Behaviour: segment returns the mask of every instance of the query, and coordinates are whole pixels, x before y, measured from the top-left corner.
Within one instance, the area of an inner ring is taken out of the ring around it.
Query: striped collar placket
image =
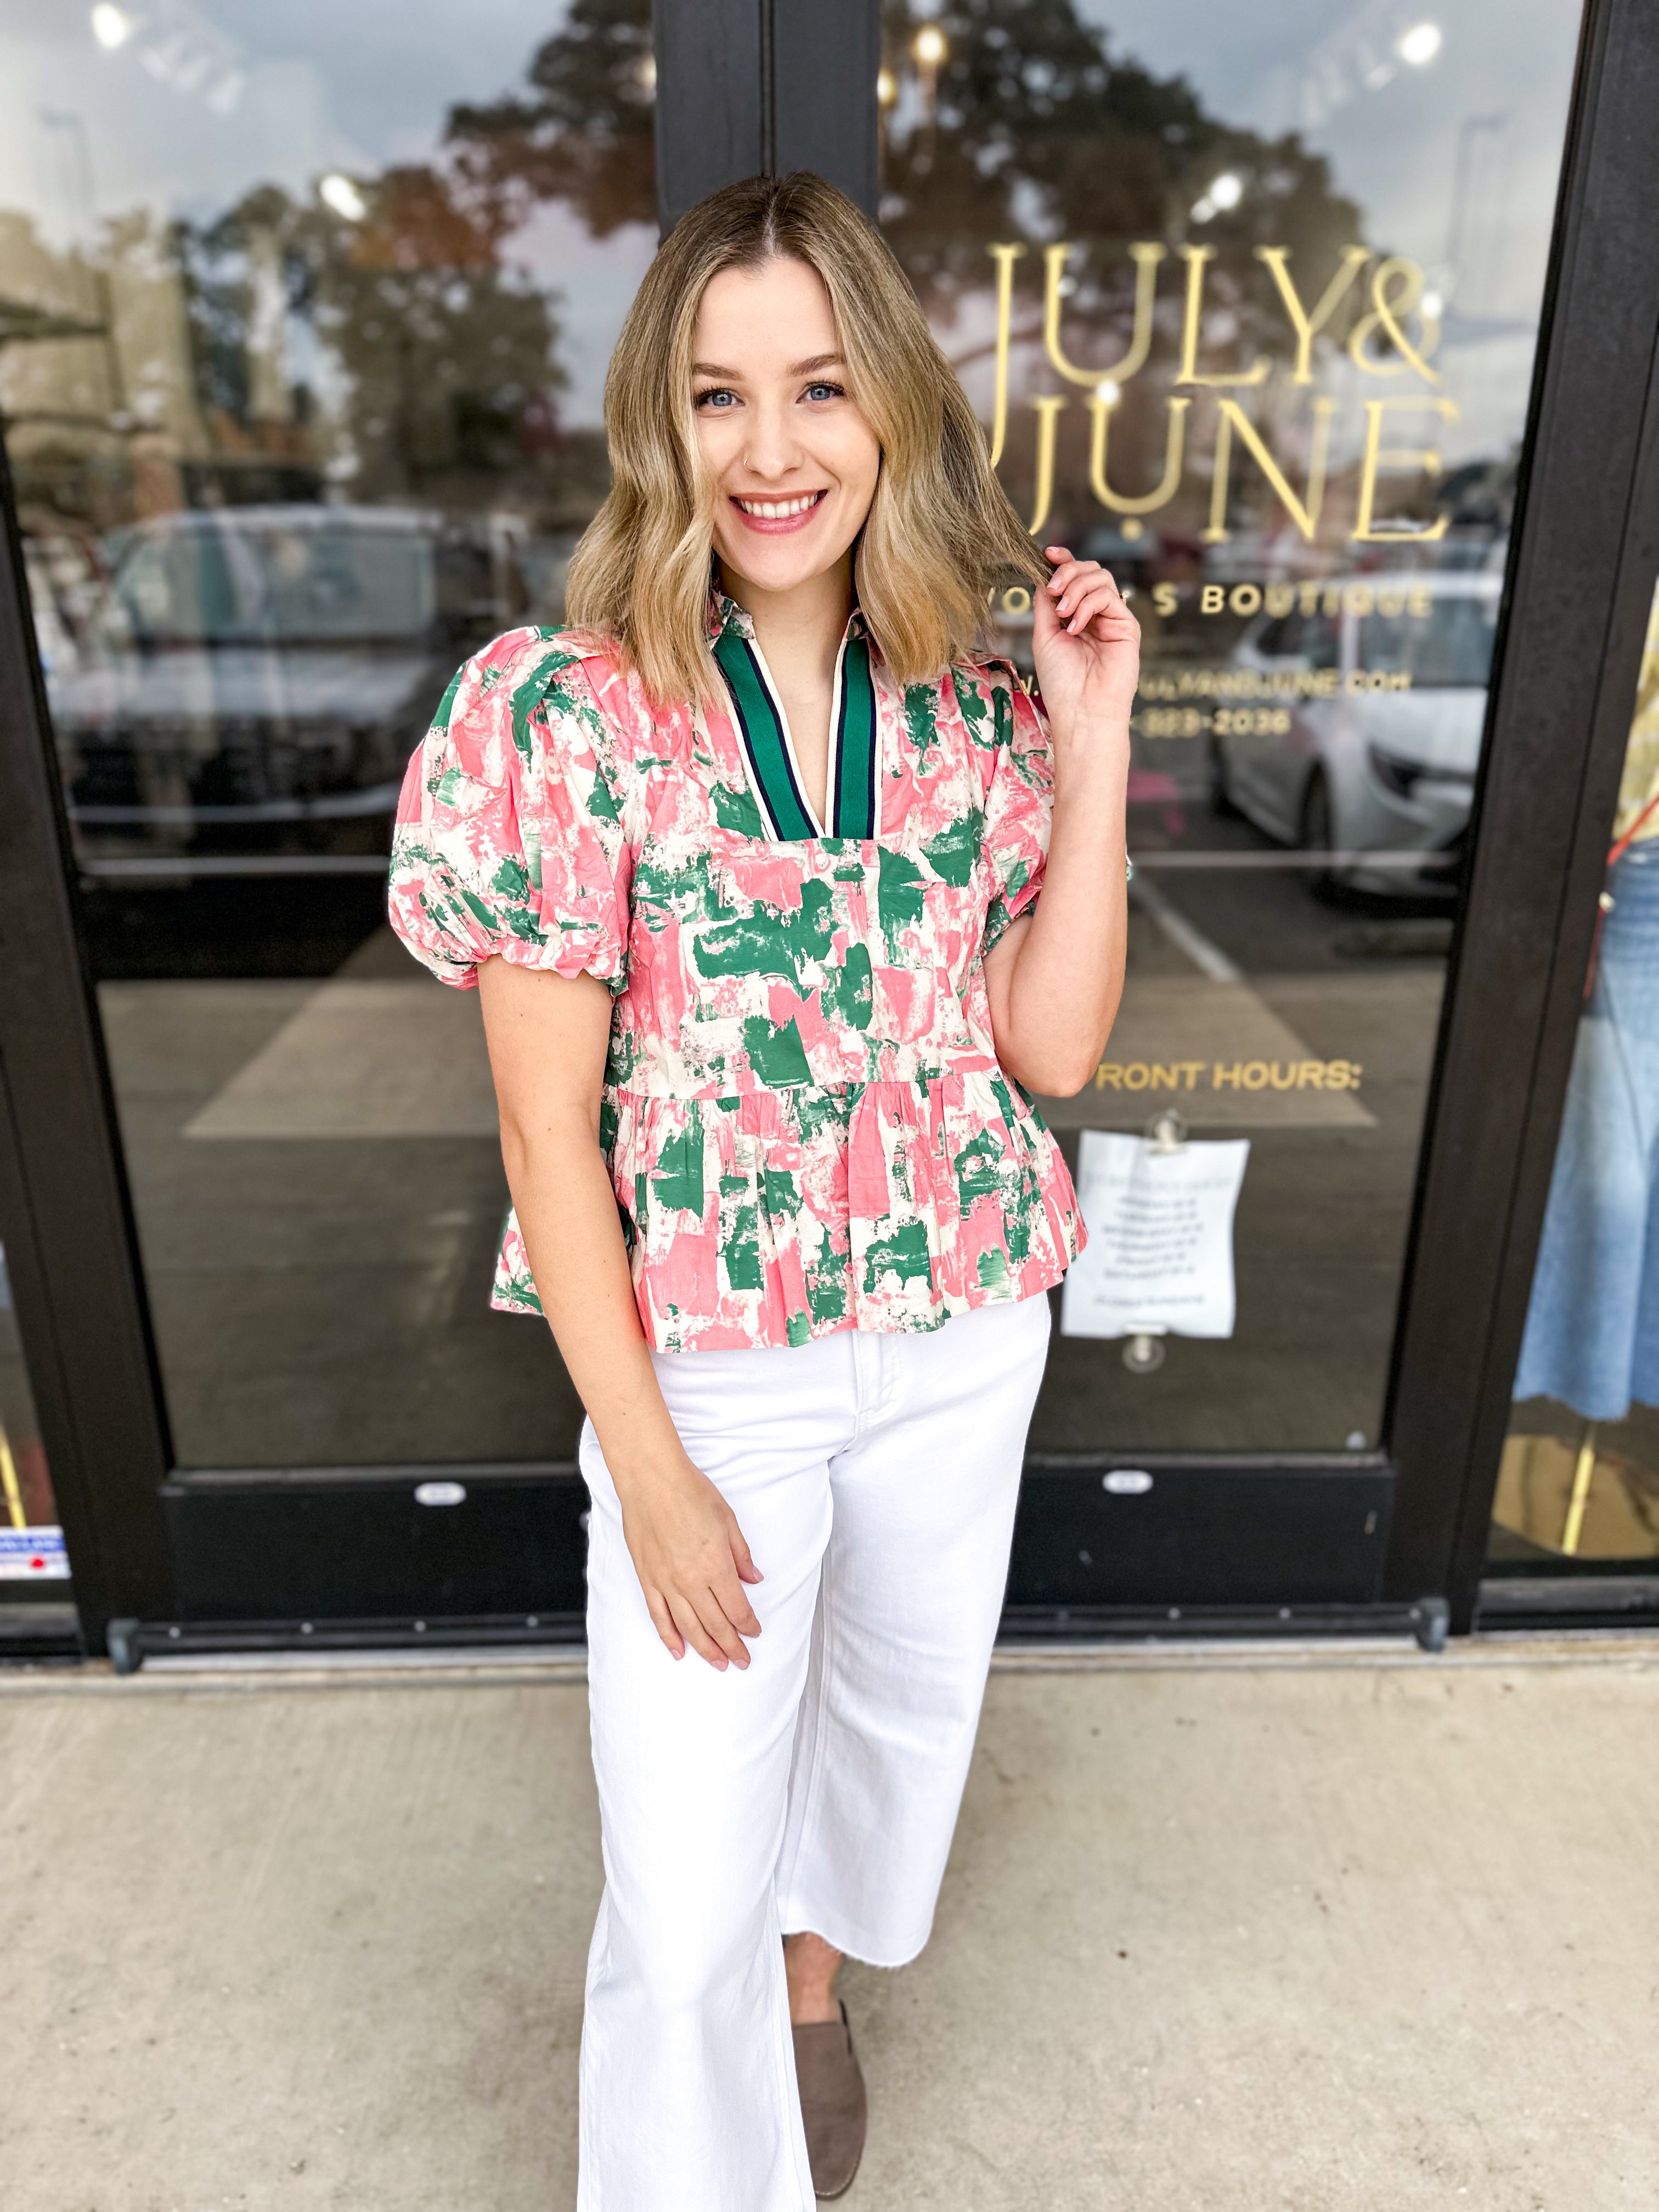
[[[877,833],[877,757],[878,746],[878,717],[867,640],[848,630],[838,658],[827,785],[836,836],[862,841],[874,840]]]
[[[867,842],[876,836],[879,725],[869,648],[855,611],[838,653],[832,702],[826,791],[831,828],[826,832],[809,805],[781,698],[750,624],[734,604],[726,600],[712,649],[730,696],[748,780],[772,842],[795,842],[830,836]]]
[[[774,842],[793,842],[820,836],[823,832],[807,802],[789,735],[786,716],[757,643],[728,625],[714,644],[714,655],[731,696],[750,781]]]

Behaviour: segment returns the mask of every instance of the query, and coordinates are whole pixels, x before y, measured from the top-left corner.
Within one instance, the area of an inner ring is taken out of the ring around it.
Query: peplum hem
[[[1051,1132],[991,1059],[901,1080],[681,1095],[607,1085],[601,1125],[646,1340],[657,1351],[795,1346],[848,1328],[898,1333],[928,1332],[978,1305],[1017,1302],[1057,1285],[1085,1241],[1069,1176]],[[507,1217],[490,1303],[501,1311],[542,1311],[515,1216]]]

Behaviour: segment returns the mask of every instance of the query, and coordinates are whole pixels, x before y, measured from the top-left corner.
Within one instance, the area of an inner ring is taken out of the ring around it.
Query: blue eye
[[[718,411],[730,411],[725,407],[714,408],[714,403],[726,401],[736,405],[736,395],[727,387],[711,387],[696,395],[693,405],[697,408],[709,408]]]
[[[818,380],[806,386],[806,396],[812,398],[825,397],[831,398],[838,398],[845,396],[844,389],[836,383]]]

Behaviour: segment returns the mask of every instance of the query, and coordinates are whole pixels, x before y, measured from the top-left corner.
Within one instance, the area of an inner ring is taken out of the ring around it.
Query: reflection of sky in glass
[[[159,81],[141,55],[142,34],[115,52],[102,51],[78,0],[0,0],[0,208],[28,211],[52,245],[64,247],[86,233],[86,185],[70,131],[46,125],[42,113],[77,115],[87,127],[94,211],[100,219],[140,205],[161,216],[210,220],[262,182],[301,193],[331,168],[370,174],[392,163],[430,159],[438,149],[449,107],[522,88],[531,57],[568,15],[556,0],[467,0],[464,9],[409,0],[237,0],[237,4],[172,6],[167,12],[187,31],[191,26],[244,81],[228,113],[216,112],[208,93]],[[560,357],[571,378],[560,412],[570,423],[598,422],[605,367],[623,313],[654,246],[654,234],[637,225],[597,242],[565,208],[552,205],[512,243],[510,259],[559,294]]]
[[[1185,74],[1215,116],[1267,134],[1294,129],[1331,161],[1335,185],[1364,209],[1367,242],[1443,270],[1461,232],[1462,252],[1441,362],[1455,385],[1463,422],[1445,441],[1449,457],[1501,449],[1520,432],[1577,27],[1568,0],[1374,0],[1338,9],[1324,0],[1282,0],[1247,10],[1227,0],[1177,0],[1158,10],[1115,0],[1075,0],[1080,16],[1108,31],[1110,47],[1160,75]],[[264,180],[300,192],[331,167],[365,173],[434,154],[450,105],[520,88],[530,57],[568,12],[546,0],[470,0],[463,13],[421,0],[241,0],[213,8],[168,0],[176,21],[198,25],[246,79],[232,113],[155,79],[132,42],[113,53],[101,51],[77,0],[0,0],[0,208],[27,209],[60,246],[85,229],[85,187],[70,131],[46,125],[42,111],[84,120],[98,215],[145,204],[162,215],[210,218]],[[572,380],[561,410],[571,422],[596,422],[608,349],[654,242],[646,225],[597,243],[564,206],[552,204],[512,243],[512,258],[560,295],[561,356]],[[1443,43],[1429,65],[1414,69],[1399,57],[1401,34],[1426,19],[1439,24]]]
[[[1522,427],[1578,31],[1578,9],[1567,0],[1365,0],[1358,7],[1332,7],[1327,0],[1273,0],[1271,6],[1242,9],[1225,0],[1179,0],[1160,9],[1124,5],[1122,0],[1077,0],[1078,14],[1108,33],[1109,51],[1163,76],[1183,74],[1216,118],[1274,137],[1290,130],[1330,161],[1334,185],[1362,208],[1367,244],[1418,260],[1450,299],[1438,364],[1457,398],[1462,419],[1439,441],[1449,461],[1502,451],[1517,441]],[[1443,42],[1431,63],[1414,68],[1399,54],[1402,34],[1426,21],[1439,27]]]
[[[1330,161],[1336,188],[1354,197],[1365,214],[1369,242],[1432,264],[1443,262],[1448,244],[1461,132],[1472,124],[1463,224],[1468,261],[1462,305],[1482,316],[1535,317],[1547,246],[1578,26],[1577,9],[1561,0],[1370,0],[1358,8],[1333,8],[1324,0],[1273,0],[1273,5],[1245,9],[1213,0],[1187,0],[1158,9],[1124,6],[1120,0],[1077,0],[1079,15],[1107,31],[1110,50],[1162,75],[1184,74],[1216,117],[1274,137],[1290,129]],[[1399,58],[1401,33],[1428,20],[1444,34],[1437,57],[1415,68]]]

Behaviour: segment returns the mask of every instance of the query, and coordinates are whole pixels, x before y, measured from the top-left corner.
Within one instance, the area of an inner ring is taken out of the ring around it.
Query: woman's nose
[[[756,475],[783,477],[797,466],[801,458],[800,446],[787,408],[781,404],[761,404],[751,412],[744,456],[745,463]]]

